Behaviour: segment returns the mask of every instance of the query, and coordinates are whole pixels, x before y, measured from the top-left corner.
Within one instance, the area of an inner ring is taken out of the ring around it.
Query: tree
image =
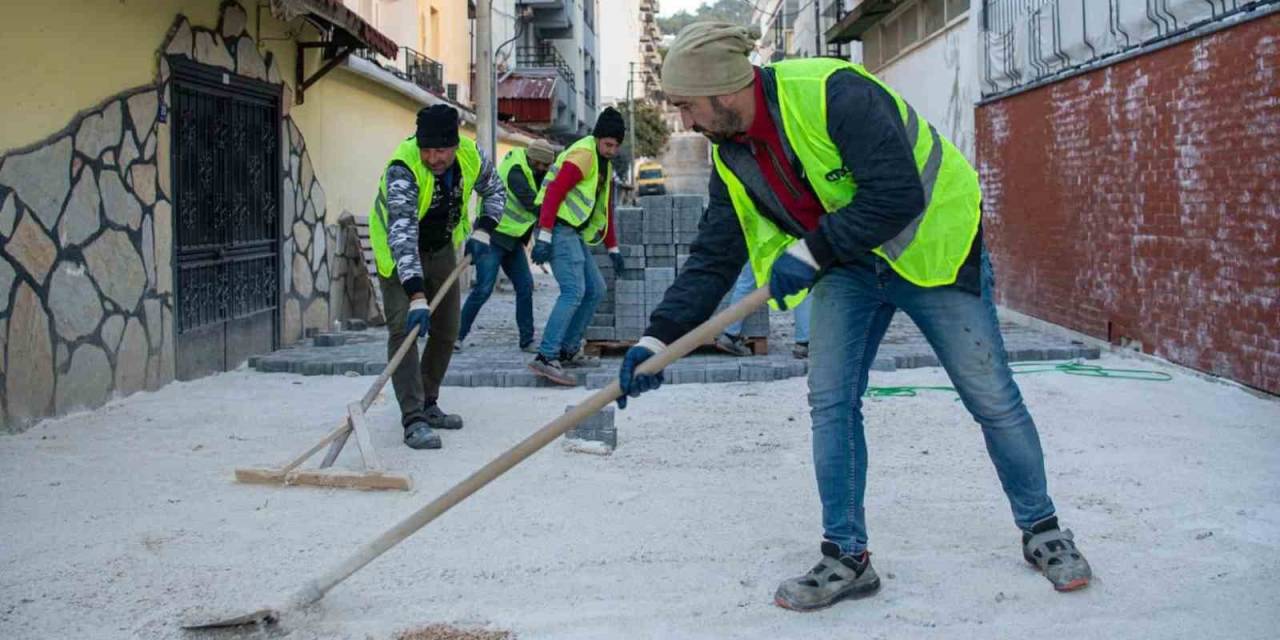
[[[636,152],[639,157],[659,158],[664,152],[671,133],[658,106],[648,101],[641,100],[636,102],[635,130]],[[633,159],[629,149],[625,147],[617,157],[614,164],[618,173],[624,176],[629,174]],[[617,106],[625,121],[630,122],[629,107],[625,102]]]
[[[713,1],[704,1],[692,14],[684,10],[667,17],[658,17],[658,23],[660,31],[665,34],[675,34],[689,24],[699,21],[719,21],[742,25],[746,25],[750,22],[752,10],[752,4],[743,0],[715,0]]]
[[[648,101],[636,101],[635,130],[636,150],[638,155],[642,157],[659,157],[664,151],[670,136],[670,132],[663,117],[661,110],[654,104]],[[618,106],[624,119],[630,123],[629,105],[623,103]]]

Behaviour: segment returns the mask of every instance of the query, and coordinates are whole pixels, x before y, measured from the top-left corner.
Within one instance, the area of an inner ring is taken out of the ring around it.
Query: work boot
[[[747,345],[745,340],[742,336],[723,333],[715,340],[715,347],[722,352],[739,357],[751,356],[753,353],[752,349]]]
[[[427,422],[418,420],[405,427],[403,440],[406,445],[414,449],[438,449],[442,448],[442,442],[440,437],[431,428]]]
[[[427,424],[433,428],[438,429],[443,429],[456,430],[463,428],[463,421],[460,415],[454,414],[447,414],[441,409],[435,401],[429,401],[424,410],[426,417]]]
[[[562,350],[559,359],[562,368],[583,368],[598,367],[600,364],[600,358],[586,355],[580,351],[570,353]]]
[[[565,371],[558,360],[548,359],[539,353],[535,358],[528,366],[531,371],[551,381],[556,384],[566,386],[576,386],[576,379]]]
[[[531,339],[527,342],[519,344],[519,351],[527,353],[538,353],[538,347],[533,339]]]
[[[1091,567],[1075,545],[1072,531],[1059,529],[1056,516],[1052,516],[1033,524],[1031,531],[1023,531],[1022,542],[1024,559],[1038,568],[1053,585],[1056,590],[1065,592],[1080,589],[1088,585],[1092,577]]]
[[[792,353],[794,358],[799,359],[807,359],[809,355],[809,346],[808,342],[798,342],[794,344]]]
[[[784,581],[778,588],[775,595],[775,603],[782,608],[799,611],[810,611],[828,607],[843,599],[867,597],[877,591],[881,582],[870,564],[870,553],[865,551],[857,556],[842,554],[836,543],[824,540],[821,545],[822,560],[805,575]]]

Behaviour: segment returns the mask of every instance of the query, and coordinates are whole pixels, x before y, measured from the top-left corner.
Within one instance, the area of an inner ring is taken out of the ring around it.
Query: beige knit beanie
[[[555,152],[553,148],[547,141],[540,139],[535,139],[528,147],[526,151],[526,156],[529,161],[542,163],[548,165],[554,162],[555,156]]]
[[[754,78],[754,68],[747,56],[755,49],[755,42],[760,36],[758,28],[741,26],[723,22],[695,22],[682,29],[667,52],[662,69],[662,83],[664,92],[681,96],[714,96],[730,94],[750,84]]]

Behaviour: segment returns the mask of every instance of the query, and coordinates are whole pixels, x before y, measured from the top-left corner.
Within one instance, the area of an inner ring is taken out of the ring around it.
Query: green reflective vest
[[[567,195],[559,208],[557,218],[575,228],[579,228],[584,241],[591,245],[599,244],[603,240],[608,224],[608,204],[612,186],[611,162],[606,161],[604,167],[599,167],[596,138],[591,135],[580,139],[560,153],[544,178],[536,200],[537,205],[541,205],[545,197],[547,187],[553,182],[566,157],[575,150],[585,148],[590,152],[591,166],[582,179]],[[597,185],[600,179],[601,171],[605,172],[605,184],[597,193]]]
[[[531,168],[528,163],[525,147],[517,147],[509,151],[503,159],[498,168],[499,175],[507,194],[503,217],[496,229],[498,233],[517,238],[522,237],[525,233],[537,220],[538,212],[526,209],[512,191],[508,182],[508,176],[512,168],[519,167],[531,188],[537,188]]]
[[[399,144],[383,171],[378,194],[375,199],[369,218],[370,241],[379,275],[390,278],[396,267],[387,236],[388,214],[386,199],[387,187],[385,170],[398,161],[408,167],[414,175],[419,189],[417,220],[421,220],[429,209],[434,189],[435,176],[422,161],[415,137],[411,135]],[[471,231],[470,206],[473,189],[480,172],[482,163],[476,143],[468,138],[461,136],[457,150],[457,161],[461,168],[462,180],[462,210],[460,219],[452,234],[452,239],[455,249],[461,246]]]
[[[779,108],[785,137],[798,158],[808,181],[827,213],[835,212],[852,202],[858,188],[853,177],[844,167],[839,151],[829,136],[826,87],[830,74],[847,69],[866,77],[887,91],[896,103],[907,132],[925,194],[925,208],[901,233],[872,251],[886,260],[899,275],[918,286],[931,287],[954,283],[958,271],[967,256],[979,225],[981,197],[977,174],[960,152],[895,92],[858,65],[834,59],[816,58],[783,61],[771,65],[776,77]],[[760,213],[741,181],[721,159],[718,146],[713,151],[715,170],[725,184],[743,230],[757,286],[765,286],[773,262],[796,240]],[[788,308],[794,308],[807,294],[807,290],[787,298]]]

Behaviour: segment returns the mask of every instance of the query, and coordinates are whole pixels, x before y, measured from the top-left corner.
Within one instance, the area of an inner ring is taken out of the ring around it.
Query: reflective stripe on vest
[[[598,160],[596,139],[592,135],[580,139],[560,153],[544,178],[536,200],[540,206],[543,201],[548,187],[554,180],[567,156],[576,149],[587,149],[592,159],[590,170],[584,173],[582,180],[567,194],[557,213],[558,219],[575,228],[579,228],[584,241],[591,245],[600,244],[607,230],[608,218],[608,204],[612,186],[610,161],[602,169]],[[604,186],[597,195],[597,187],[602,170],[606,177]]]
[[[395,261],[387,238],[388,212],[386,198],[387,187],[386,171],[393,164],[399,162],[409,168],[414,175],[419,189],[417,220],[421,220],[429,210],[435,184],[435,176],[422,161],[420,151],[414,136],[410,136],[399,144],[383,171],[379,191],[375,198],[369,218],[370,242],[379,275],[390,278],[395,269]],[[461,214],[451,238],[455,249],[461,246],[470,233],[471,225],[469,212],[473,189],[479,175],[482,163],[476,143],[469,138],[461,137],[457,149],[457,161],[461,169],[462,181]]]
[[[518,147],[512,149],[503,159],[498,168],[499,175],[506,189],[506,201],[503,217],[496,229],[497,232],[512,237],[520,238],[533,225],[537,218],[537,212],[533,212],[526,209],[512,191],[508,182],[508,177],[512,168],[519,167],[530,187],[537,188],[532,171],[527,160],[526,149]]]
[[[901,233],[872,251],[885,259],[901,277],[919,286],[934,287],[953,283],[976,234],[980,216],[980,192],[977,174],[957,149],[914,111],[900,96],[858,65],[834,59],[816,58],[784,61],[771,65],[777,84],[778,103],[784,135],[803,167],[805,176],[828,214],[851,203],[858,188],[827,131],[826,85],[831,73],[848,69],[876,83],[893,98],[902,117],[925,194],[925,208]],[[713,154],[717,173],[725,183],[747,240],[753,272],[760,287],[767,282],[769,267],[794,239],[760,214],[746,189],[721,158],[717,148]],[[804,298],[804,292],[787,300],[790,307]]]

